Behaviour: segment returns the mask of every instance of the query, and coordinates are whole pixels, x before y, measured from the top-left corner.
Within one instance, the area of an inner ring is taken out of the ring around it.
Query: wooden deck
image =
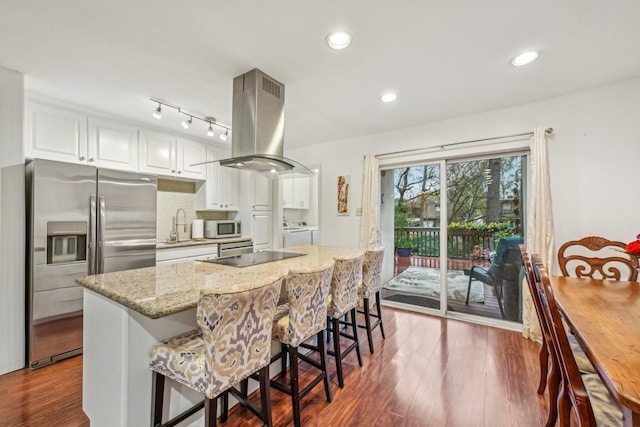
[[[484,284],[484,293],[485,301],[481,303],[470,302],[467,306],[464,301],[459,301],[451,299],[448,300],[448,311],[451,311],[468,314],[497,319],[502,319],[499,308],[497,299],[494,294],[492,287]],[[398,275],[410,266],[440,269],[440,262],[439,258],[433,258],[416,256],[406,257],[400,257],[396,256],[394,259],[394,275]],[[439,302],[432,299],[414,294],[404,293],[383,289],[381,295],[383,299],[396,295],[405,295],[402,302],[411,305],[433,308],[439,308]],[[449,259],[447,263],[448,270],[462,270],[470,268],[475,265],[486,267],[490,264],[488,260],[467,260]]]
[[[440,269],[440,259],[438,258],[417,256],[403,257],[394,256],[394,275],[398,275],[403,271],[410,266],[433,268]],[[487,260],[482,259],[476,260],[447,259],[447,268],[450,270],[462,270],[470,268],[475,265],[484,267],[488,267],[491,263]]]

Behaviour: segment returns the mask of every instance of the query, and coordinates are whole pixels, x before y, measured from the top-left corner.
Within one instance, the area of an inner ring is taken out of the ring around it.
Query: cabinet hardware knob
[[[94,162],[95,160],[96,159],[92,157],[90,158],[89,159],[90,162]]]
[[[183,172],[181,171],[176,172],[179,174],[180,174]]]
[[[175,170],[171,170],[172,174],[173,173],[177,172]]]
[[[87,158],[85,156],[81,156],[80,158],[79,156],[79,160],[83,161]]]

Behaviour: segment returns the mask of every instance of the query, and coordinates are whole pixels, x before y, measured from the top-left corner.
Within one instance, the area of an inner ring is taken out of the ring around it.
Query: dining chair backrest
[[[382,284],[381,273],[383,257],[384,257],[384,247],[380,247],[373,249],[368,249],[365,251],[362,263],[362,287],[364,297],[368,297],[379,291]]]
[[[552,347],[560,367],[563,384],[561,395],[558,401],[558,408],[561,422],[569,419],[571,407],[573,408],[580,426],[597,426],[596,419],[592,408],[590,399],[583,381],[576,361],[573,355],[566,331],[563,324],[561,314],[557,305],[547,272],[539,256],[532,254],[534,275],[541,279],[535,282],[545,320],[549,329],[553,343]],[[571,406],[560,404],[563,399],[568,399]],[[564,415],[561,411],[567,411]]]
[[[351,257],[334,257],[335,264],[331,284],[331,294],[330,305],[328,308],[327,314],[332,317],[339,317],[356,306],[358,302],[358,281],[362,271],[362,255]]]
[[[598,236],[589,236],[579,240],[569,241],[563,244],[558,251],[558,261],[561,272],[564,276],[585,277],[600,279],[606,279],[636,281],[638,274],[637,268],[638,263],[637,259],[624,253],[626,245],[622,242],[609,240]]]
[[[306,269],[291,269],[286,278],[286,285],[289,309],[289,336],[287,342],[290,346],[297,346],[327,327],[327,308],[334,266],[333,262],[314,268]]]
[[[520,244],[519,247],[521,253],[525,276],[531,296],[533,304],[537,314],[542,334],[549,352],[551,352],[551,347],[553,344],[550,330],[546,322],[540,297],[537,287],[541,279],[539,272],[534,269],[528,254],[524,245]]]
[[[233,386],[270,363],[271,353],[271,334],[274,316],[281,288],[282,276],[272,276],[251,284],[248,289],[225,293],[215,289],[205,289],[201,290],[197,308],[197,321],[202,333],[205,346],[205,367],[207,371],[205,387],[207,396],[212,397]]]

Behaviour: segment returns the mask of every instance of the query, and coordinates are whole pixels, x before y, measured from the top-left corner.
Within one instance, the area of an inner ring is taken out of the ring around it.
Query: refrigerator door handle
[[[96,256],[97,258],[97,273],[100,274],[104,273],[104,249],[103,245],[105,236],[105,197],[100,195],[99,200],[98,223],[98,240]]]
[[[88,274],[92,275],[96,273],[96,230],[96,226],[95,222],[96,216],[96,194],[90,194],[90,208],[88,237],[89,260],[88,265],[89,263]]]

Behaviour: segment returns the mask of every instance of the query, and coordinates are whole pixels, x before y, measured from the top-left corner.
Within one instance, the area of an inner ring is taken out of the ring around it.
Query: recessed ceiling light
[[[513,66],[521,66],[526,65],[532,62],[538,57],[538,53],[535,51],[529,51],[531,52],[526,52],[521,54],[513,59],[511,62]]]
[[[343,49],[349,46],[351,41],[351,35],[346,32],[335,32],[330,34],[326,37],[326,41],[330,48],[338,50]]]
[[[388,103],[395,101],[397,98],[397,94],[390,92],[391,93],[387,93],[381,96],[380,100],[383,102]]]

